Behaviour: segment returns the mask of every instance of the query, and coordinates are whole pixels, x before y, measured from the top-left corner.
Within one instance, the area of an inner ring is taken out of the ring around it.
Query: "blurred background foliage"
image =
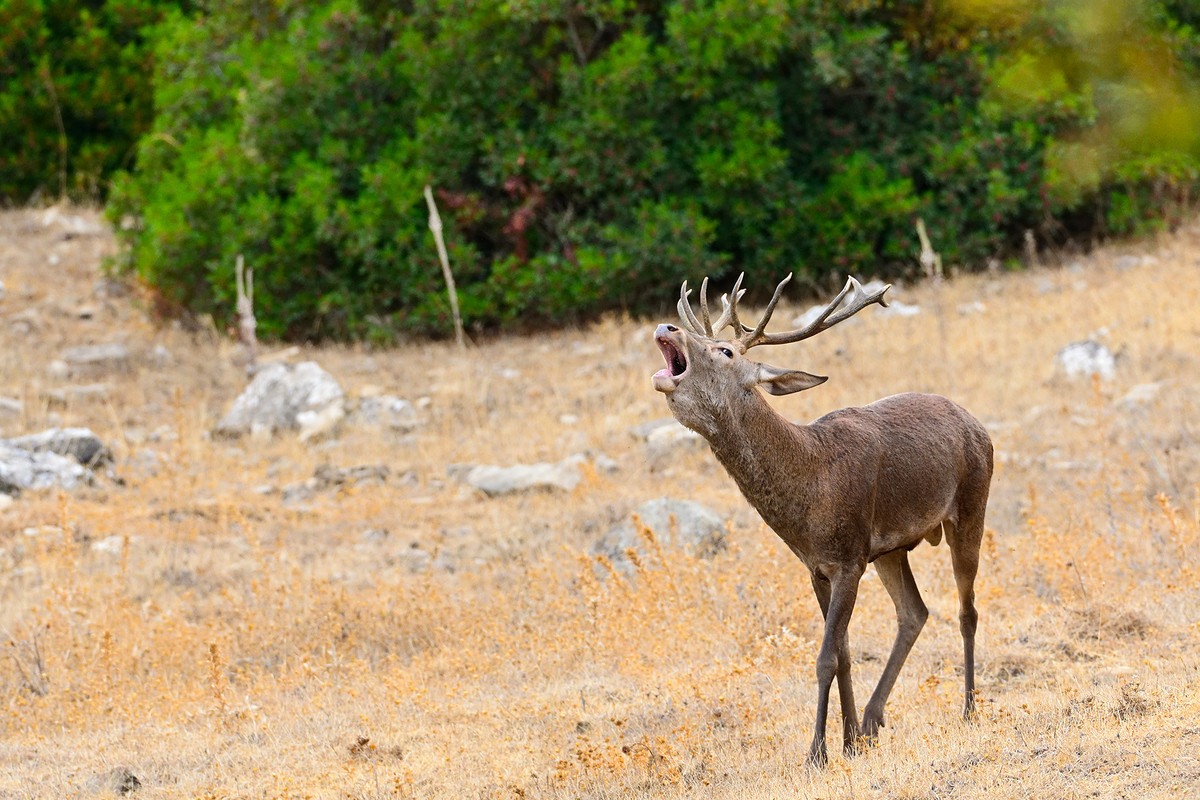
[[[900,277],[914,270],[914,219],[922,216],[946,262],[968,270],[1013,257],[1031,231],[1040,247],[1056,247],[1169,227],[1189,212],[1200,165],[1200,7],[1190,0],[482,0],[201,0],[197,2],[0,0],[0,196],[23,202],[33,194],[105,199],[125,247],[115,268],[138,274],[169,307],[231,317],[236,254],[255,268],[260,332],[284,338],[392,338],[449,331],[449,312],[421,192],[427,182],[436,189],[466,322],[477,328],[556,324],[589,318],[606,310],[654,311],[666,307],[680,280],[709,274],[723,284],[744,269],[751,287],[767,291],[790,269],[817,291],[847,272]]]

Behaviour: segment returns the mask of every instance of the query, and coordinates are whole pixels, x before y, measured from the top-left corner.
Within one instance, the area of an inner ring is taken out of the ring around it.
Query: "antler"
[[[729,305],[728,295],[722,295],[723,311],[715,323],[711,322],[707,292],[708,277],[705,277],[702,282],[700,293],[701,320],[697,318],[688,298],[690,294],[686,281],[682,283],[678,309],[682,322],[691,332],[712,338],[725,327],[733,324],[735,328],[740,326],[735,309]],[[734,304],[746,292],[740,288],[745,273],[738,277],[732,293],[735,297]]]
[[[711,337],[727,326],[733,327],[737,341],[746,349],[763,344],[788,344],[811,337],[849,318],[870,304],[877,302],[885,308],[888,304],[884,295],[891,285],[885,285],[882,289],[868,294],[854,277],[848,277],[846,285],[812,322],[802,328],[785,332],[765,333],[765,329],[782,295],[783,290],[792,278],[791,272],[778,284],[774,293],[757,325],[752,329],[742,323],[737,313],[737,304],[745,293],[741,287],[744,276],[742,272],[729,295],[722,295],[723,312],[714,325],[710,319],[707,294],[707,277],[703,280],[700,293],[701,310],[703,322],[697,319],[688,299],[690,293],[686,281],[682,284],[678,309],[684,324],[694,333]],[[844,300],[847,305],[838,310]]]
[[[726,297],[721,298],[725,308],[723,316],[728,315],[736,332],[737,339],[745,349],[764,344],[772,345],[793,343],[813,336],[849,318],[870,304],[878,302],[882,306],[887,307],[885,294],[890,284],[875,292],[868,294],[854,277],[849,277],[845,286],[814,320],[802,328],[779,333],[765,333],[765,327],[772,315],[785,287],[793,277],[790,273],[778,285],[758,324],[752,329],[741,323],[737,316],[736,305],[742,294],[735,291],[732,302]],[[847,301],[845,307],[838,310],[843,301]]]

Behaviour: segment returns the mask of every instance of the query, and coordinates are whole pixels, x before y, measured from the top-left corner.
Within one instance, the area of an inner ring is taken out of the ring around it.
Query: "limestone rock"
[[[1115,376],[1115,357],[1107,347],[1093,340],[1086,340],[1069,344],[1059,351],[1056,356],[1056,362],[1063,373],[1069,377],[1098,375],[1101,379],[1110,380]]]
[[[97,345],[87,345],[72,347],[62,352],[60,359],[73,369],[94,369],[98,370],[129,369],[131,353],[126,345],[119,343],[108,343]]]
[[[360,401],[353,420],[360,424],[385,427],[402,432],[408,432],[420,426],[422,422],[413,403],[405,399],[392,395],[364,396]]]
[[[699,557],[711,557],[727,548],[726,523],[718,514],[699,503],[662,497],[640,505],[629,520],[615,526],[591,548],[594,553],[603,554],[619,569],[626,571],[632,567],[625,550],[632,549],[646,553],[647,542],[632,519],[634,515],[653,532],[657,541],[664,546],[685,548]]]
[[[24,490],[33,490],[57,487],[70,490],[81,484],[90,483],[92,479],[91,473],[74,459],[48,451],[32,451],[15,446],[4,440],[0,440],[0,493],[15,495]]]
[[[61,456],[69,456],[84,466],[93,467],[112,462],[112,453],[99,437],[88,428],[52,428],[42,432],[0,441],[17,448],[38,453],[51,453]]]
[[[586,457],[575,455],[556,463],[541,462],[530,465],[518,465],[506,467],[486,465],[476,465],[465,471],[459,470],[463,482],[492,496],[496,496],[535,490],[572,491],[582,480],[581,464],[586,463]]]
[[[302,438],[306,440],[331,431],[344,416],[345,393],[337,382],[315,362],[308,361],[294,365],[279,363],[265,364],[234,403],[228,414],[218,424],[214,432],[219,436],[235,438],[259,431],[270,435],[287,430],[300,431]]]

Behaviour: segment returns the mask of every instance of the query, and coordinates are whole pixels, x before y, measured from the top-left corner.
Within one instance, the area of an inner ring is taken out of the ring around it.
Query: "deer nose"
[[[656,329],[655,334],[656,338],[660,336],[664,336],[670,333],[676,332],[679,330],[676,326],[669,324],[660,324]]]

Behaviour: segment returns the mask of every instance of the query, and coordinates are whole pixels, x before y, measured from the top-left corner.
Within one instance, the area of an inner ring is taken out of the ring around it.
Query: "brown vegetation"
[[[308,351],[355,396],[371,386],[412,399],[428,396],[427,424],[410,435],[350,426],[333,442],[211,441],[207,433],[245,383],[223,335],[154,324],[138,298],[97,296],[99,256],[113,248],[109,235],[68,235],[30,211],[0,215],[0,392],[24,401],[23,417],[0,421],[4,436],[60,423],[91,426],[114,448],[121,486],[106,478],[82,492],[25,494],[0,514],[1,796],[58,797],[120,791],[111,776],[129,770],[144,797],[968,797],[1179,797],[1200,787],[1198,519],[1200,342],[1200,228],[1142,246],[1147,260],[1104,251],[1085,266],[961,278],[897,294],[925,311],[914,318],[872,314],[777,356],[776,362],[833,376],[824,387],[771,402],[793,420],[911,389],[950,395],[989,426],[998,459],[977,590],[979,715],[962,723],[957,598],[946,554],[921,545],[911,559],[931,616],[892,694],[879,748],[816,772],[803,767],[815,698],[811,677],[822,625],[802,564],[759,522],[708,451],[687,451],[653,472],[629,427],[668,414],[649,378],[662,362],[652,340],[653,321],[614,319],[584,330],[489,342],[461,355],[450,342],[375,352],[349,348]],[[640,502],[663,495],[699,500],[731,519],[730,548],[706,560],[658,544],[652,531],[631,575],[610,572],[588,553],[593,541]],[[552,461],[588,448],[615,458],[619,471],[592,474],[572,493],[485,498],[447,477],[447,464]],[[878,677],[894,636],[895,612],[879,581],[867,571],[850,628],[860,692]],[[119,340],[131,346],[133,365],[113,374],[55,377],[46,367],[65,346]],[[1094,382],[1055,374],[1054,351],[1092,334],[1119,353],[1116,379]],[[284,502],[278,487],[310,478],[319,465],[389,464],[390,480],[329,487],[306,500]],[[55,388],[104,381],[107,393],[57,396]]]

